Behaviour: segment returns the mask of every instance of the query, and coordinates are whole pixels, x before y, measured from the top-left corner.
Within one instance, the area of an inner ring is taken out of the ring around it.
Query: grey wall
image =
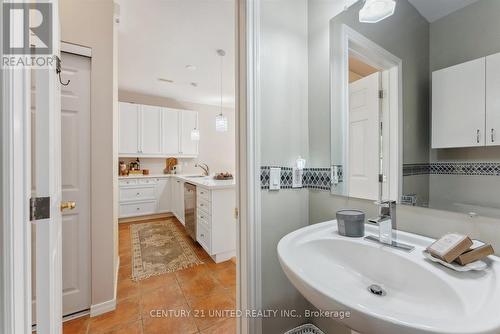
[[[261,101],[260,124],[261,146],[261,165],[291,166],[299,155],[308,158],[307,89],[307,0],[263,0],[261,8],[261,41],[260,56],[261,74],[260,83]],[[262,284],[262,308],[267,309],[296,309],[300,312],[309,305],[306,300],[298,293],[285,276],[279,263],[276,250],[277,244],[282,237],[290,232],[308,225],[308,191],[304,190],[283,190],[278,192],[262,191],[261,196],[262,206],[261,220]],[[263,333],[282,333],[302,323],[305,319],[279,318],[263,318]]]

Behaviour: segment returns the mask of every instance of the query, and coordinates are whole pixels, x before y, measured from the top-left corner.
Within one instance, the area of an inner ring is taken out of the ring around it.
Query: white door
[[[375,73],[349,85],[349,159],[348,172],[349,180],[348,184],[350,197],[374,200],[378,200],[380,191],[379,175],[380,171],[379,166],[380,161],[379,156],[380,128],[380,101],[379,97],[380,83],[380,73]]]
[[[63,212],[62,225],[63,313],[65,315],[88,309],[91,303],[90,277],[90,261],[91,257],[90,242],[90,88],[90,58],[64,53],[62,57],[63,78],[71,80],[68,86],[62,87],[61,92],[62,182],[62,201],[73,201],[78,204],[74,210]]]
[[[160,107],[142,105],[140,108],[140,145],[140,153],[147,155],[158,155],[162,153],[162,138],[161,134],[162,122],[162,111]]]
[[[163,118],[163,133],[162,137],[163,143],[163,153],[166,155],[172,155],[177,156],[180,150],[179,141],[179,111],[171,109],[166,108],[162,108]]]
[[[135,104],[123,102],[119,102],[119,153],[125,155],[129,154],[136,155],[139,151],[139,106]]]
[[[35,88],[36,92],[35,148],[36,156],[34,160],[34,172],[36,180],[36,197],[50,197],[50,218],[38,220],[34,223],[36,227],[36,302],[37,334],[57,334],[62,333],[62,224],[61,206],[62,202],[61,177],[61,108],[60,85],[54,68],[47,70],[36,70]],[[54,53],[58,54],[60,37],[59,24],[58,1],[52,1]]]
[[[432,148],[472,147],[485,145],[485,96],[486,92],[485,83],[485,58],[482,58],[440,70],[432,73]]]
[[[500,145],[500,91],[500,53],[486,57],[486,145],[489,146]]]
[[[198,113],[194,111],[182,111],[181,114],[181,155],[194,156],[198,154],[198,141],[193,141],[191,138],[191,131],[198,127]]]

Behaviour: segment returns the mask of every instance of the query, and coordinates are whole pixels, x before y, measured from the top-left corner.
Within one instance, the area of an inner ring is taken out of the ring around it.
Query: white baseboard
[[[115,270],[114,293],[114,298],[111,300],[101,303],[93,305],[91,305],[90,310],[90,317],[95,317],[108,312],[113,311],[116,309],[117,292],[118,276],[119,269],[120,263],[120,257],[118,257],[117,262],[117,264]]]
[[[229,251],[227,252],[219,253],[211,256],[214,261],[214,262],[219,263],[229,260],[234,257],[236,256],[236,251]]]
[[[113,299],[99,304],[91,305],[90,310],[90,317],[95,317],[108,312],[113,311],[116,309],[116,298]]]

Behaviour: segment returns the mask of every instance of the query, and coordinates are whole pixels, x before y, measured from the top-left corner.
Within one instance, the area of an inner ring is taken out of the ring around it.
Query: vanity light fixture
[[[200,139],[200,133],[198,129],[196,128],[195,128],[191,130],[191,132],[190,136],[192,141],[199,141]]]
[[[223,71],[223,58],[226,54],[225,50],[219,49],[218,48],[217,53],[220,57],[220,113],[216,116],[215,123],[216,131],[221,132],[227,132],[228,130],[228,121],[226,116],[224,116],[222,111],[223,109],[223,91],[222,87]]]
[[[365,23],[376,23],[381,21],[393,15],[395,11],[396,3],[394,0],[366,0],[363,6],[359,12],[359,21]]]

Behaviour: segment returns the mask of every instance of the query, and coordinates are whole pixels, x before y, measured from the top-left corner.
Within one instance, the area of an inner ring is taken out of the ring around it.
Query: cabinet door
[[[181,154],[183,155],[194,156],[198,155],[198,141],[191,140],[191,131],[198,127],[198,113],[194,111],[181,111]]]
[[[123,102],[119,102],[119,154],[137,154],[139,150],[139,135],[138,131],[139,119],[139,106],[135,104]]]
[[[163,118],[163,151],[164,155],[172,155],[176,156],[179,155],[180,148],[179,141],[179,111],[172,109],[162,108]]]
[[[179,187],[178,191],[179,209],[179,214],[178,218],[180,222],[184,225],[185,225],[185,221],[184,202],[184,182],[182,181],[180,181],[178,185]]]
[[[434,72],[432,76],[432,148],[472,147],[485,145],[485,95],[486,91],[485,78],[485,57]]]
[[[491,146],[500,145],[500,139],[499,135],[500,127],[500,53],[486,57],[486,145]]]
[[[158,155],[162,153],[162,111],[160,107],[141,105],[140,140],[140,150],[142,154]]]
[[[171,212],[172,210],[171,193],[170,184],[170,180],[167,178],[158,178],[156,187],[157,191],[157,197],[156,195],[158,206],[158,212],[160,213]]]

